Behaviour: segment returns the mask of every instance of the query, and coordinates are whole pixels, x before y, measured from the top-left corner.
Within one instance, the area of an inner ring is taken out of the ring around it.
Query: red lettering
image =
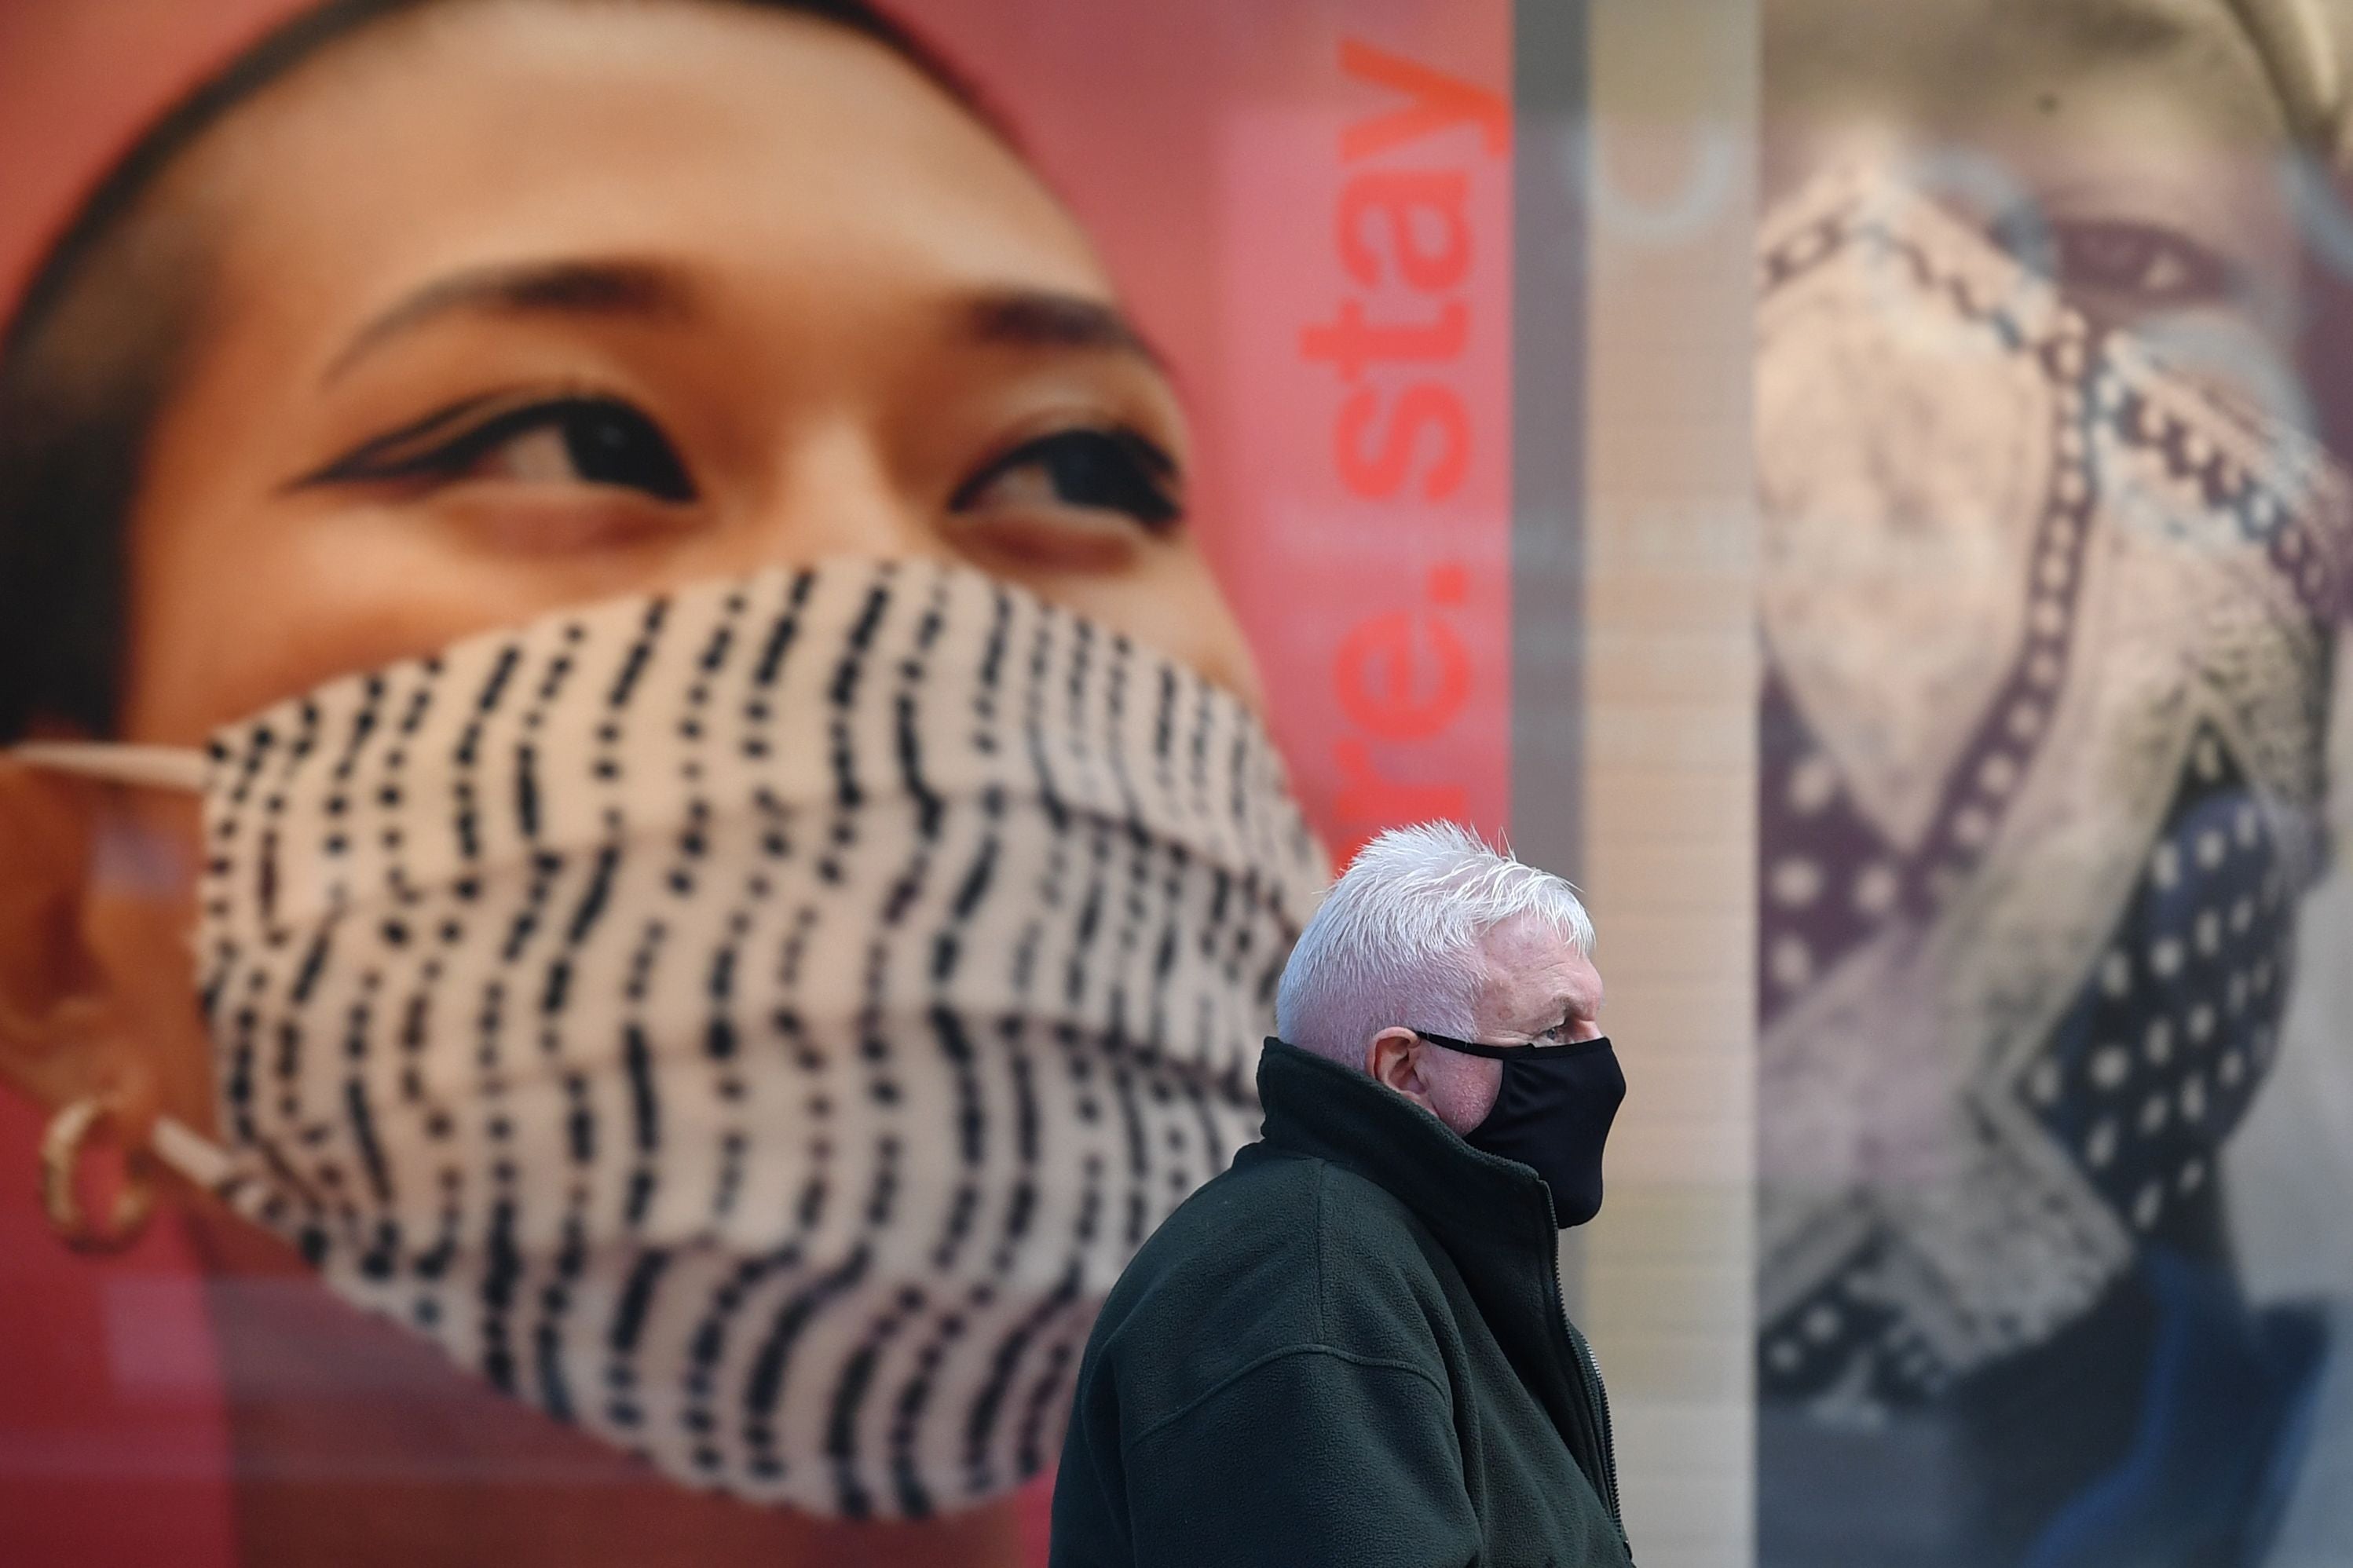
[[[1357,624],[1342,642],[1335,658],[1335,693],[1347,719],[1376,739],[1399,742],[1425,740],[1442,731],[1458,715],[1471,687],[1471,662],[1468,649],[1455,634],[1437,618],[1400,610],[1373,616]],[[1417,658],[1417,622],[1434,662],[1434,668]]]
[[[1373,156],[1457,125],[1475,125],[1490,155],[1503,155],[1510,146],[1509,107],[1501,96],[1352,38],[1343,40],[1340,61],[1343,73],[1355,79],[1403,93],[1413,101],[1378,118],[1352,124],[1343,132],[1342,158],[1348,163]]]
[[[1369,286],[1379,282],[1378,256],[1362,236],[1363,218],[1373,210],[1385,214],[1399,274],[1414,288],[1434,292],[1461,281],[1470,261],[1470,229],[1464,207],[1468,180],[1460,171],[1404,171],[1361,174],[1342,190],[1337,215],[1337,244],[1344,264],[1354,279]],[[1443,247],[1432,253],[1420,248],[1414,216],[1417,208],[1434,216],[1444,239]]]
[[[1434,426],[1441,437],[1438,456],[1423,478],[1422,493],[1429,500],[1443,500],[1460,487],[1467,470],[1470,438],[1469,419],[1460,398],[1453,391],[1432,382],[1419,382],[1406,389],[1398,399],[1377,453],[1369,458],[1364,454],[1363,438],[1382,407],[1379,395],[1369,388],[1354,393],[1345,403],[1334,428],[1335,461],[1345,484],[1354,494],[1372,500],[1393,497],[1406,479],[1414,456],[1417,436],[1423,427]]]
[[[1460,818],[1465,814],[1466,790],[1459,784],[1420,784],[1387,779],[1377,774],[1366,743],[1352,737],[1335,742],[1333,754],[1345,783],[1335,804],[1335,814],[1344,824],[1382,826],[1441,818]]]
[[[1345,300],[1332,322],[1308,327],[1302,333],[1301,349],[1303,358],[1330,361],[1348,381],[1358,380],[1368,363],[1427,363],[1451,359],[1461,352],[1467,334],[1467,310],[1460,300],[1449,300],[1434,321],[1397,323],[1366,321],[1360,300]]]
[[[1343,297],[1329,320],[1302,327],[1301,356],[1329,364],[1346,385],[1332,427],[1333,462],[1348,496],[1366,501],[1390,501],[1413,485],[1419,498],[1438,502],[1458,494],[1468,476],[1472,437],[1469,405],[1450,379],[1469,339],[1469,307],[1462,292],[1472,264],[1472,183],[1463,166],[1363,169],[1345,179],[1333,215],[1336,255],[1345,278],[1359,289],[1378,289],[1392,279],[1431,299],[1432,314],[1419,320],[1368,320],[1366,298]],[[1352,847],[1389,825],[1466,816],[1469,789],[1460,779],[1417,782],[1386,776],[1374,750],[1398,747],[1388,764],[1420,773],[1445,772],[1443,760],[1411,749],[1442,742],[1463,717],[1472,689],[1471,647],[1438,610],[1462,608],[1469,597],[1469,572],[1459,559],[1430,563],[1422,601],[1398,583],[1399,609],[1373,608],[1341,638],[1330,666],[1335,704],[1347,729],[1330,754],[1340,778],[1334,823]],[[1343,73],[1394,95],[1381,111],[1348,124],[1341,134],[1342,159],[1353,164],[1457,129],[1472,131],[1491,157],[1510,150],[1510,112],[1504,97],[1351,38],[1340,48]],[[1370,368],[1409,366],[1402,390],[1363,384]],[[1365,511],[1366,527],[1393,534],[1418,520]]]

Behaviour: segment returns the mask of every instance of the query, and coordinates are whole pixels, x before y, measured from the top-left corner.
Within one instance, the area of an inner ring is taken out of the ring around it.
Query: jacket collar
[[[1549,1192],[1529,1166],[1474,1149],[1431,1113],[1363,1073],[1271,1037],[1259,1063],[1257,1082],[1265,1114],[1263,1140],[1274,1149],[1330,1161],[1374,1182],[1403,1203],[1440,1238],[1473,1233],[1530,1237],[1532,1223],[1539,1223],[1549,1244],[1557,1241]]]
[[[1451,1258],[1509,1363],[1551,1418],[1575,1458],[1617,1520],[1617,1492],[1604,1396],[1580,1338],[1566,1317],[1557,1282],[1558,1231],[1548,1189],[1531,1167],[1474,1149],[1430,1113],[1364,1074],[1274,1038],[1266,1040],[1256,1079],[1265,1113],[1263,1145],[1275,1152],[1323,1159],[1364,1176],[1406,1205]]]

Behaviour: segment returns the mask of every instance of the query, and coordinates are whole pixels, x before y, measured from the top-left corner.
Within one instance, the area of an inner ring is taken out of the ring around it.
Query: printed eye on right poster
[[[2343,634],[2353,580],[2353,5],[2341,0],[1763,0],[1755,392],[1762,665],[1757,702],[1757,1558],[1771,1568],[2173,1568],[2353,1562],[2353,750]]]

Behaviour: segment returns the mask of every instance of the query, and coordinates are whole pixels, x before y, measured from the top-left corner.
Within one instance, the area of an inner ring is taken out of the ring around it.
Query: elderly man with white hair
[[[1588,915],[1568,882],[1490,848],[1467,830],[1442,823],[1384,833],[1359,852],[1308,924],[1286,966],[1257,1080],[1266,1113],[1263,1134],[1151,1237],[1108,1298],[1084,1355],[1053,1502],[1054,1568],[1140,1564],[1360,1568],[1627,1564],[1605,1394],[1586,1343],[1566,1316],[1556,1274],[1557,1230],[1589,1219],[1601,1202],[1601,1146],[1626,1085],[1599,1020],[1603,998]]]

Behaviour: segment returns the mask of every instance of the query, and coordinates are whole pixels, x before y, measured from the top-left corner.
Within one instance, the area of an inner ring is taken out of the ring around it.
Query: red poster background
[[[1004,107],[1100,244],[1145,326],[1170,355],[1198,427],[1198,524],[1261,659],[1278,735],[1311,815],[1337,852],[1392,822],[1446,815],[1500,830],[1509,810],[1509,0],[1196,0],[1159,6],[1105,0],[903,0],[895,7],[965,66]],[[49,1239],[32,1200],[37,1113],[0,1092],[0,1560],[12,1564],[151,1562],[221,1568],[234,1562],[225,1424],[199,1284],[177,1232],[159,1225],[131,1252],[99,1263],[69,1257]],[[274,0],[0,0],[0,300],[12,301],[39,248],[94,174],[173,93],[294,6]],[[1025,1499],[1032,1556],[1044,1561],[1043,1487]]]

